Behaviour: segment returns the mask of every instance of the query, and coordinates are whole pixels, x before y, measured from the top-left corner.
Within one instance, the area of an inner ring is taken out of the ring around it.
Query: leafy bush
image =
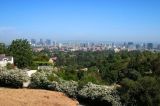
[[[23,86],[23,82],[27,81],[29,78],[25,72],[26,71],[18,70],[1,70],[0,73],[0,86],[6,87],[21,88]]]
[[[61,91],[68,95],[68,96],[75,97],[77,96],[78,84],[78,82],[72,81],[64,81],[64,80],[60,82],[60,85]]]
[[[85,85],[89,82],[91,82],[95,84],[104,84],[104,83],[101,78],[98,72],[88,71],[86,72],[80,72],[78,73],[83,73],[83,77],[80,77],[82,78],[78,81],[79,83],[79,87],[83,87]]]
[[[121,105],[120,100],[120,98],[117,94],[117,92],[114,86],[107,86],[92,84],[93,83],[89,83],[85,85],[78,93],[78,95],[82,98],[89,99],[93,100],[106,101],[110,103],[114,106],[119,106]]]
[[[31,82],[30,86],[31,88],[35,88],[48,89],[57,91],[62,92],[71,97],[76,97],[77,93],[78,85],[78,83],[74,81],[68,81],[60,79],[57,75],[52,72],[48,71],[49,72],[40,71],[36,73],[31,76]]]
[[[31,82],[30,87],[33,88],[37,88],[48,89],[48,85],[50,85],[51,84],[49,80],[48,81],[48,76],[46,72],[42,71],[40,72],[38,72],[36,73],[31,76]]]
[[[53,81],[51,85],[49,85],[49,87],[50,89],[65,93],[67,95],[71,97],[72,97],[76,98],[78,89],[78,82],[73,81],[69,81],[61,80],[59,82]]]
[[[7,64],[6,68],[9,69],[14,69],[14,67],[15,69],[14,64],[7,63]]]
[[[129,106],[133,105],[144,106],[159,106],[160,102],[160,85],[158,81],[157,82],[156,78],[152,77],[145,77],[141,78],[139,80],[135,81],[128,79],[123,79],[121,83],[123,87],[120,89],[119,90],[120,94],[121,92],[121,100],[123,104],[128,106],[129,104]]]

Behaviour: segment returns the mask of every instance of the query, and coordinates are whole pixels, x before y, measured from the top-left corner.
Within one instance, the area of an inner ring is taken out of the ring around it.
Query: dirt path
[[[62,93],[58,92],[44,90],[26,89],[12,89],[4,88],[0,88],[0,105],[3,106],[77,106],[78,102],[67,97]]]
[[[27,71],[27,75],[30,77],[32,77],[30,76],[38,71],[36,70],[29,70],[31,71]],[[28,87],[31,82],[29,79],[27,82],[23,82],[23,87],[26,88]]]

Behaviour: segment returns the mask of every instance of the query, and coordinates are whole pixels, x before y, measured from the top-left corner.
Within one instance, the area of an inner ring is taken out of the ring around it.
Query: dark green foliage
[[[9,69],[14,69],[14,67],[15,69],[14,64],[7,63],[7,64],[6,68]]]
[[[74,81],[78,80],[77,73],[76,71],[72,70],[59,70],[61,71],[57,73],[57,75],[65,80],[76,80]]]
[[[56,66],[60,67],[64,70],[60,72],[59,76],[67,80],[77,80],[79,83],[80,88],[84,86],[86,82],[91,82],[99,84],[110,84],[117,83],[121,85],[122,87],[123,88],[119,90],[119,93],[121,93],[121,99],[124,105],[133,106],[131,105],[135,105],[142,106],[140,105],[149,106],[156,106],[160,105],[159,101],[160,97],[159,93],[160,95],[159,89],[160,87],[158,82],[160,81],[159,74],[160,76],[160,53],[155,52],[143,51],[133,51],[129,52],[125,51],[122,51],[118,53],[114,53],[113,51],[87,52],[78,51],[74,52],[70,52],[66,53],[62,52],[56,52],[56,54],[55,55],[59,58],[56,62]],[[84,68],[88,68],[89,70],[85,72],[80,70]]]
[[[6,49],[5,45],[6,44],[0,43],[0,54],[5,54],[6,53]]]
[[[33,61],[39,61],[48,62],[49,60],[49,56],[45,53],[41,52],[37,53],[38,52],[35,53],[34,51]]]
[[[11,44],[8,49],[10,55],[14,57],[14,64],[19,68],[23,68],[30,67],[32,64],[32,53],[33,55],[31,47],[28,41],[27,40],[17,39],[18,40],[13,40]]]
[[[104,83],[101,77],[100,78],[100,74],[97,72],[92,71],[82,72],[82,71],[80,72],[84,74],[82,75],[81,79],[78,80],[79,84],[80,87],[84,86],[86,83],[91,82],[95,84],[104,84]]]
[[[136,81],[131,80],[127,79],[125,79],[121,82],[122,88],[120,90],[121,94],[122,92],[121,97],[122,103],[129,106],[137,105],[140,106],[158,106],[160,103],[160,85],[158,81],[153,77],[143,77]]]
[[[119,77],[119,81],[120,81],[125,78],[127,78],[131,79],[135,81],[141,77],[141,74],[137,71],[133,69],[127,69],[123,70],[119,72],[119,76],[117,77]]]
[[[160,76],[160,56],[157,56],[159,57],[155,59],[152,63],[153,71],[156,76]]]

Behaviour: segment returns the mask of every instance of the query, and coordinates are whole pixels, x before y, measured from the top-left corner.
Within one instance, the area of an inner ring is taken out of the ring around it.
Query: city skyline
[[[39,38],[45,39],[49,39],[57,41],[67,41],[71,40],[90,41],[104,41],[123,42],[127,42],[131,41],[136,42],[160,42],[160,15],[159,13],[160,9],[159,4],[160,6],[160,1],[156,0],[120,0],[122,1],[116,0],[71,0],[53,0],[55,1],[49,0],[44,1],[42,0],[32,0],[28,1],[14,0],[13,1],[7,0],[0,0],[0,9],[1,13],[0,22],[0,42],[10,43],[11,40],[19,38],[23,38],[30,39],[34,38],[38,40]]]

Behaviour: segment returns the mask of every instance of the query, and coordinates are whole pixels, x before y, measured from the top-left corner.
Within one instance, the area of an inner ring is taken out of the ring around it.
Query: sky
[[[37,40],[41,38],[45,39],[49,39],[59,41],[71,40],[100,41],[129,41],[152,42],[160,42],[160,0],[0,0],[0,42],[9,42],[14,39],[23,38],[31,39],[32,38],[37,39]]]

